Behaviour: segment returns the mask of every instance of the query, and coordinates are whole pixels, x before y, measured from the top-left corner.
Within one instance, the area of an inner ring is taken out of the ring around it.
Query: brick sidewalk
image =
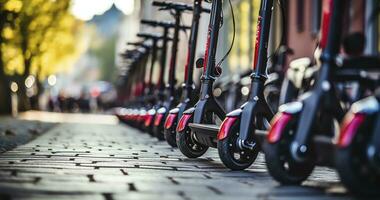
[[[159,142],[155,139],[134,129],[121,125],[67,124],[61,124],[34,140],[13,150],[0,155],[0,199],[52,199],[57,200],[66,199],[73,200],[77,199],[104,200],[131,199],[141,200],[146,199],[185,199],[287,199],[291,200],[302,199],[348,199],[343,188],[339,183],[334,172],[325,168],[319,168],[307,182],[301,187],[286,187],[280,186],[267,174],[262,155],[250,169],[242,172],[232,172],[226,169],[218,159],[216,150],[211,150],[204,158],[191,160],[182,156],[178,150],[170,148],[165,142]]]
[[[26,143],[42,134],[56,125],[56,123],[48,122],[42,122],[34,120],[25,120],[8,116],[0,116],[0,153],[14,148],[18,146]]]

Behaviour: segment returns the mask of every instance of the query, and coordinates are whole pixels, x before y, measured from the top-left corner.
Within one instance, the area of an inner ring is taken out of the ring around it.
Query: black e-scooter
[[[134,127],[133,118],[135,112],[134,108],[137,106],[140,106],[141,103],[139,97],[142,94],[138,94],[138,99],[132,99],[136,92],[139,93],[138,89],[142,84],[142,88],[146,87],[145,81],[146,65],[149,56],[152,50],[152,46],[142,42],[137,42],[133,43],[129,43],[127,44],[136,48],[132,50],[127,50],[121,55],[126,63],[126,70],[125,74],[131,77],[126,80],[126,87],[128,92],[126,96],[128,103],[127,108],[121,108],[117,109],[116,114],[120,120]],[[143,80],[143,83],[140,81]]]
[[[177,147],[176,140],[176,128],[178,121],[186,109],[193,107],[196,101],[196,96],[198,96],[194,93],[195,85],[194,87],[193,75],[195,60],[195,56],[197,43],[199,24],[202,12],[210,12],[206,9],[202,9],[202,0],[194,0],[193,11],[193,17],[192,21],[191,32],[189,40],[189,46],[187,58],[187,62],[185,66],[185,71],[182,95],[180,102],[175,108],[170,110],[166,118],[165,122],[163,126],[164,130],[164,136],[169,145],[173,147]],[[156,122],[160,128],[162,122]]]
[[[350,191],[357,195],[364,196],[379,196],[380,194],[379,188],[380,184],[380,102],[380,94],[378,93],[377,95],[368,97],[357,102],[352,105],[350,110],[346,115],[341,126],[341,129],[336,148],[335,165],[342,182]]]
[[[325,27],[322,31],[321,45],[323,49],[321,59],[322,63],[318,72],[318,76],[311,90],[301,96],[298,101],[282,105],[279,109],[279,112],[272,121],[272,125],[263,146],[267,168],[272,177],[283,184],[299,184],[306,180],[313,170],[316,165],[334,167],[335,163],[339,158],[335,157],[331,152],[334,152],[336,147],[334,140],[336,133],[334,121],[342,122],[346,108],[351,102],[345,101],[338,96],[344,92],[339,91],[336,83],[353,82],[358,82],[360,87],[366,87],[357,96],[362,99],[365,95],[364,91],[374,90],[377,80],[372,80],[369,71],[379,69],[380,63],[378,58],[362,57],[337,62],[337,57],[340,51],[344,13],[347,1],[343,0],[332,0],[329,9],[324,10],[322,26]]]
[[[166,68],[167,52],[168,42],[172,40],[174,44],[173,38],[169,38],[169,33],[171,29],[175,29],[176,25],[175,23],[169,22],[149,20],[141,20],[141,23],[149,26],[162,28],[163,36],[161,37],[162,41],[160,59],[160,64],[159,77],[156,86],[152,84],[150,85],[149,92],[147,96],[147,100],[145,106],[144,104],[145,109],[142,109],[139,119],[143,125],[144,129],[150,134],[153,135],[153,122],[155,114],[157,108],[156,104],[164,99],[165,86],[165,82],[163,78]],[[151,62],[151,65],[149,77],[149,82],[152,83],[153,69],[155,62]],[[156,54],[152,54],[152,61],[156,59]]]
[[[205,55],[205,59],[201,59],[197,60],[197,67],[203,66],[204,70],[201,79],[201,84],[199,101],[195,105],[195,106],[184,111],[182,116],[179,121],[176,130],[176,140],[179,150],[186,156],[190,158],[195,158],[203,155],[207,150],[210,145],[216,147],[216,135],[202,134],[205,133],[194,130],[194,127],[202,126],[205,124],[210,125],[214,123],[214,115],[220,119],[223,120],[225,116],[225,112],[216,100],[213,94],[213,84],[217,76],[220,76],[222,70],[220,64],[216,65],[215,59],[217,47],[219,31],[222,20],[222,8],[223,0],[212,0],[210,21],[208,31]]]
[[[228,113],[219,130],[217,137],[218,142],[217,145],[219,156],[226,167],[235,170],[241,170],[250,166],[255,160],[261,148],[261,142],[257,135],[258,134],[263,134],[268,127],[269,129],[269,121],[273,118],[273,113],[264,95],[265,83],[267,79],[267,64],[268,44],[270,32],[271,19],[274,0],[263,0],[261,3],[257,25],[257,29],[254,60],[253,67],[253,71],[251,75],[251,81],[250,92],[247,103],[245,103],[238,109]]]
[[[144,125],[144,129],[153,136],[154,134],[153,128],[153,124],[156,112],[165,98],[165,83],[164,76],[166,69],[167,52],[168,46],[168,42],[172,40],[173,48],[178,45],[178,39],[170,38],[168,37],[170,29],[174,29],[174,33],[175,32],[180,29],[187,29],[188,27],[179,26],[177,23],[167,22],[154,21],[150,20],[142,20],[141,23],[149,25],[155,27],[161,27],[163,30],[163,35],[161,48],[160,61],[160,65],[159,76],[158,81],[156,85],[156,88],[152,88],[152,90],[156,89],[156,91],[151,93],[150,98],[151,105],[150,103],[147,108],[145,112],[141,112],[140,119]]]
[[[146,131],[151,134],[151,130],[149,126],[145,126],[146,119],[145,121],[147,110],[152,107],[156,100],[153,96],[154,90],[152,82],[152,79],[154,67],[156,63],[157,57],[157,53],[159,49],[158,44],[159,41],[162,40],[162,46],[161,51],[163,55],[167,51],[163,48],[167,46],[167,42],[171,39],[167,37],[168,33],[164,31],[164,33],[161,37],[161,35],[146,33],[141,33],[137,34],[137,36],[142,38],[147,39],[152,41],[152,49],[150,63],[151,64],[149,72],[148,83],[148,87],[144,87],[143,90],[143,94],[144,94],[141,98],[141,102],[139,110],[138,108],[138,112],[137,116],[133,119],[137,127],[141,127],[141,129]],[[165,68],[162,65],[161,68]],[[144,78],[143,80],[142,78],[143,82],[145,82]]]
[[[193,7],[185,4],[168,2],[162,2],[154,1],[153,4],[155,6],[160,7],[160,10],[169,10],[174,17],[175,18],[174,25],[173,44],[172,42],[171,55],[168,73],[168,85],[165,89],[165,94],[160,97],[160,99],[155,106],[154,110],[152,109],[148,112],[149,118],[153,118],[151,124],[153,135],[160,140],[164,140],[163,127],[164,121],[170,109],[172,109],[178,102],[179,95],[177,95],[176,80],[175,76],[176,76],[177,55],[179,40],[179,34],[181,30],[184,31],[191,29],[191,27],[181,25],[181,17],[184,11],[192,11]]]

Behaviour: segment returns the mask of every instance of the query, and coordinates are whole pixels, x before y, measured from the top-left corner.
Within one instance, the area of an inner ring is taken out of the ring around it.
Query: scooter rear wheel
[[[292,140],[293,136],[292,132],[294,132],[294,126],[291,126],[291,121],[283,131],[282,137],[278,142],[274,143],[270,143],[267,141],[264,142],[263,150],[264,150],[266,164],[268,169],[268,171],[273,178],[282,184],[287,185],[298,185],[308,178],[312,172],[315,166],[315,164],[308,160],[301,163],[295,161],[291,158],[290,151],[290,144]]]
[[[239,128],[238,124],[240,123],[236,123],[231,127],[230,132],[227,137],[222,140],[218,141],[217,145],[219,156],[224,165],[228,168],[232,170],[243,170],[251,166],[252,164],[256,159],[259,152],[259,149],[257,145],[253,150],[240,150],[238,146],[237,145],[237,141],[239,137]]]
[[[380,174],[375,172],[375,171],[370,165],[367,159],[366,153],[367,151],[367,146],[366,142],[368,138],[362,133],[357,133],[352,142],[348,147],[343,148],[339,148],[336,153],[336,167],[339,175],[342,182],[350,191],[356,195],[363,196],[376,196],[380,195],[379,187],[380,183]]]
[[[177,145],[179,149],[186,157],[191,158],[197,158],[205,154],[208,149],[208,146],[203,145],[194,140],[193,134],[190,128],[188,127],[187,127],[182,131],[177,133],[176,135],[176,139]]]

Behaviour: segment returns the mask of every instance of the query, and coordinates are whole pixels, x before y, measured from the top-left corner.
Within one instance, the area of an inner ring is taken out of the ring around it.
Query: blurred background
[[[16,114],[21,111],[34,110],[41,110],[61,112],[98,112],[122,104],[123,85],[128,77],[123,74],[126,70],[120,55],[125,49],[127,41],[137,41],[136,34],[141,31],[150,32],[155,30],[148,27],[140,25],[140,19],[156,19],[172,21],[172,16],[153,7],[152,0],[0,0],[0,102],[0,114]],[[289,0],[286,14],[289,22],[285,25],[281,23],[280,12],[276,12],[270,38],[269,51],[273,52],[284,37],[288,46],[294,50],[293,54],[289,56],[288,60],[300,57],[312,57],[320,27],[321,1],[305,1]],[[260,2],[259,0],[232,0],[236,22],[236,40],[231,53],[223,65],[223,74],[220,80],[225,81],[234,79],[234,75],[243,73],[251,69],[256,23]],[[217,56],[219,60],[227,51],[231,43],[233,29],[231,13],[227,3],[225,7],[223,27],[220,32],[220,42]],[[178,85],[182,82],[189,34],[181,33],[177,72]],[[349,16],[352,24],[350,28],[352,32],[363,30],[365,24],[363,19],[367,16],[364,7],[364,1],[350,1],[363,9],[355,9],[360,11]],[[197,53],[198,57],[202,56],[204,51],[207,26],[209,19],[207,15],[201,21]],[[191,25],[191,12],[183,15],[182,24]],[[366,44],[376,44],[372,49],[378,49],[377,35]],[[194,75],[198,82],[200,69]],[[180,2],[192,4],[192,0],[184,0]],[[247,95],[248,87],[241,91]],[[282,26],[286,26],[286,32],[282,31]],[[157,81],[157,75],[153,81]]]

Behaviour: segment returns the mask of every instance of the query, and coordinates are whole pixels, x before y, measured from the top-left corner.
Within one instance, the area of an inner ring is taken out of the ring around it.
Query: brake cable
[[[281,19],[282,23],[282,28],[281,33],[282,31],[280,43],[274,52],[268,57],[267,58],[268,60],[272,58],[275,54],[277,54],[281,46],[285,44],[285,39],[284,35],[286,34],[285,31],[287,25],[286,23],[285,10],[284,5],[282,1],[283,0],[278,0],[277,3],[280,7],[281,14],[282,20]]]
[[[216,66],[216,68],[221,66],[221,65],[228,56],[232,50],[232,49],[234,45],[236,33],[236,26],[234,13],[233,8],[231,1],[232,0],[228,0],[229,2],[232,18],[233,28],[233,36],[229,50],[227,52],[218,63]],[[223,18],[222,16],[222,20],[221,24],[223,25]],[[223,11],[222,14],[223,16]]]

